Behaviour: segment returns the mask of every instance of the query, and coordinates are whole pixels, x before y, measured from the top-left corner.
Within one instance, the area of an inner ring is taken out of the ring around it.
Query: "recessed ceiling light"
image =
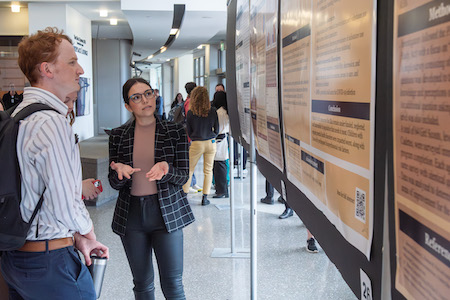
[[[111,19],[110,20],[110,25],[117,25],[118,24],[118,20],[114,18],[113,18]]]
[[[161,53],[165,52],[167,49],[168,48],[164,46],[160,48]]]
[[[198,49],[202,49],[203,47],[203,45],[200,45],[196,48]]]
[[[149,59],[153,58],[154,55],[151,55],[146,58]]]
[[[101,18],[102,17],[107,17],[108,15],[108,11],[106,10],[100,10],[99,14]]]
[[[11,11],[14,13],[19,13],[20,11],[20,5],[16,4],[12,4],[11,7]]]

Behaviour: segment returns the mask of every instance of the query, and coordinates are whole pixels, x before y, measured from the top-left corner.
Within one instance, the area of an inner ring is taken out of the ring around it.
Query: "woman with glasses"
[[[114,189],[120,190],[113,218],[112,228],[121,238],[133,276],[135,299],[154,299],[154,270],[152,262],[152,252],[154,251],[157,259],[162,290],[167,299],[185,299],[182,281],[183,263],[183,237],[182,228],[193,222],[194,218],[182,186],[188,179],[189,166],[186,130],[180,125],[155,118],[156,97],[149,83],[141,78],[131,78],[123,85],[123,97],[126,109],[134,114],[134,120],[112,130],[109,141],[109,156],[110,161],[109,182]]]
[[[186,127],[187,133],[192,142],[189,148],[189,180],[183,187],[184,192],[188,194],[194,170],[201,156],[203,156],[203,169],[204,175],[202,205],[207,205],[211,202],[207,199],[212,183],[212,174],[214,159],[216,151],[216,141],[215,139],[219,132],[219,126],[217,113],[215,108],[211,107],[207,89],[200,86],[193,89],[190,95],[190,109],[186,116]]]

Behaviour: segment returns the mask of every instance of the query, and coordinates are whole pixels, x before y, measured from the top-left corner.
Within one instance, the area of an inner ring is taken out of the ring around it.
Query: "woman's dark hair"
[[[226,93],[222,91],[217,91],[219,92],[215,92],[214,97],[212,102],[212,106],[216,108],[217,110],[222,107],[227,111],[227,100]]]
[[[171,108],[174,108],[178,103],[178,95],[182,95],[181,93],[177,93],[177,95],[176,95],[174,100],[171,105]],[[182,102],[184,102],[183,96],[182,98]]]
[[[128,95],[129,91],[133,85],[134,86],[137,83],[142,83],[148,85],[151,89],[151,84],[150,86],[149,82],[142,78],[138,77],[134,78],[132,78],[128,80],[127,81],[123,86],[122,93],[124,102],[127,104],[129,104],[129,97]]]

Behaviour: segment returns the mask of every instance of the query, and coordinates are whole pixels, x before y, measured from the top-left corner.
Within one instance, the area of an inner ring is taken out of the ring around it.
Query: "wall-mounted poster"
[[[78,94],[75,106],[75,110],[76,116],[82,116],[89,115],[90,111],[90,100],[91,102],[89,89],[91,85],[90,82],[90,78],[82,77],[79,78],[80,89],[78,93]]]
[[[277,54],[278,48],[277,44],[278,32],[278,22],[277,18],[278,4],[278,0],[261,0],[251,2],[251,43],[251,107],[253,127],[258,154],[270,162],[279,169],[283,170],[283,162],[279,113],[278,90],[278,74],[277,76],[278,62]]]
[[[450,294],[450,88],[450,1],[410,0],[406,1],[395,1],[394,22],[393,97],[394,169],[395,232],[396,240],[396,267],[395,288],[408,299],[448,299]]]
[[[369,259],[373,232],[373,175],[375,72],[375,36],[374,1],[328,0],[317,1],[299,0],[281,2],[282,68],[282,99],[287,176],[336,227],[343,236]]]
[[[249,18],[250,20],[249,4],[249,0],[237,0],[236,33],[235,57],[236,63],[236,82],[237,102],[241,132],[244,139],[250,145],[251,116],[250,111],[250,29]]]

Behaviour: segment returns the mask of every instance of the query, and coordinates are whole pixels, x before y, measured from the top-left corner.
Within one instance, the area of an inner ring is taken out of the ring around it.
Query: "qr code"
[[[356,188],[355,197],[355,217],[364,223],[366,223],[366,192],[358,188]]]

